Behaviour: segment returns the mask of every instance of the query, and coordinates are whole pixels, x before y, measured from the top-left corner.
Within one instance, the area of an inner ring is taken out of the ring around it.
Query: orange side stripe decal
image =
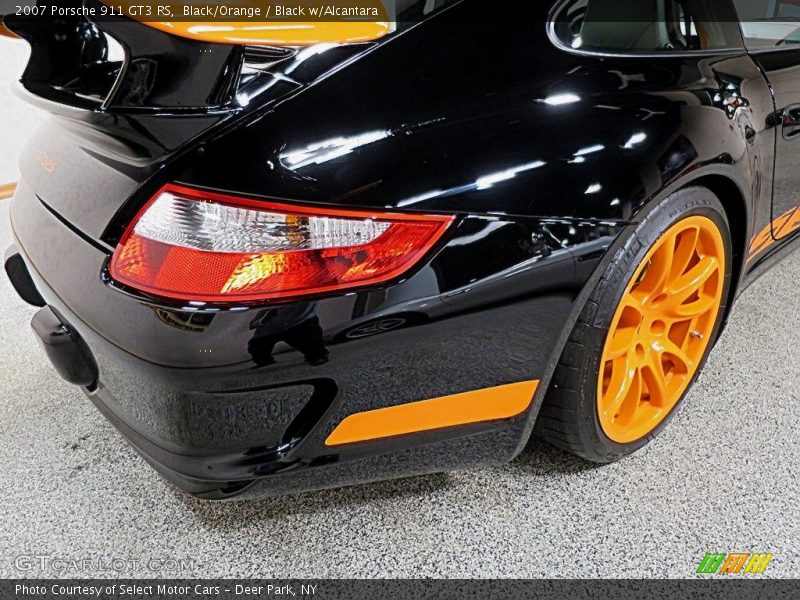
[[[14,195],[17,185],[16,183],[10,183],[6,184],[0,184],[0,201],[11,197]]]
[[[513,417],[525,411],[530,405],[538,385],[538,380],[533,380],[488,388],[353,414],[345,418],[326,439],[325,444],[331,446],[378,439],[417,432]]]
[[[747,262],[751,261],[759,254],[773,245],[796,231],[800,226],[800,207],[794,207],[783,214],[764,227],[751,241]]]

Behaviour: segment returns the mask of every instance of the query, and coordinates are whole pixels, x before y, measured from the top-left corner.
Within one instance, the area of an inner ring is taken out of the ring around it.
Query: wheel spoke
[[[718,303],[717,299],[713,296],[701,294],[700,298],[686,304],[679,304],[665,308],[665,314],[671,318],[681,320],[693,318],[704,315],[711,310],[716,307]]]
[[[605,358],[613,360],[624,356],[629,352],[636,334],[636,326],[630,326],[628,327],[618,327],[614,333],[608,348],[608,354]]]
[[[638,324],[642,320],[644,308],[643,307],[643,300],[636,294],[634,290],[627,292],[620,302],[623,313],[622,317],[628,322],[636,321]]]
[[[642,308],[641,301],[630,293],[627,293],[621,301],[623,309],[618,321],[615,326],[609,333],[611,341],[608,350],[608,354],[605,359],[616,359],[624,355],[629,351],[634,339],[636,332],[642,321]]]
[[[699,237],[699,228],[692,228],[684,231],[678,236],[678,241],[676,245],[670,279],[673,280],[679,277],[685,273],[696,250]]]
[[[613,370],[611,380],[604,396],[604,404],[606,409],[613,418],[624,400],[631,390],[633,380],[636,372],[636,368],[633,359],[632,353],[629,352],[624,355],[613,362]]]
[[[642,374],[649,393],[651,405],[657,407],[664,407],[668,403],[668,399],[666,389],[666,377],[664,372],[660,354],[656,352],[651,352],[647,362],[642,370]]]
[[[639,407],[642,395],[642,373],[640,369],[634,367],[630,376],[630,384],[627,394],[622,398],[618,407],[612,413],[620,423],[629,423],[635,418],[635,414]]]
[[[641,289],[646,290],[648,296],[652,297],[661,293],[664,289],[669,280],[670,274],[672,270],[676,238],[668,235],[665,239],[661,240],[660,245],[651,258],[645,275],[640,284]]]
[[[671,360],[677,369],[683,374],[691,373],[693,368],[693,361],[686,352],[679,346],[670,340],[668,339],[662,343],[662,345],[660,349],[661,353]]]
[[[674,281],[669,290],[670,296],[672,301],[681,303],[691,294],[703,286],[714,274],[718,272],[720,265],[718,259],[710,256],[704,257],[686,273]]]

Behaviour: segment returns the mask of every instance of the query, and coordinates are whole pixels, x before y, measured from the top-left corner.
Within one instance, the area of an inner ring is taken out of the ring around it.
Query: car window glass
[[[713,0],[568,0],[558,5],[553,15],[551,30],[560,43],[572,49],[591,52],[640,53],[697,51],[718,49],[743,48],[741,36],[735,17],[727,3]]]
[[[741,21],[742,30],[747,46],[751,48],[778,48],[788,46],[800,46],[800,0],[734,0],[735,5]]]

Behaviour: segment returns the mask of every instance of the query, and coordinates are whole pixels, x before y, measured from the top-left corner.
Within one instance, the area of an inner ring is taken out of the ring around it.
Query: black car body
[[[52,113],[21,156],[22,177],[10,210],[15,242],[5,265],[21,296],[42,307],[33,322],[60,373],[84,388],[89,398],[157,470],[185,491],[208,498],[284,493],[509,461],[525,447],[568,336],[603,265],[654,203],[689,185],[707,187],[722,200],[732,227],[734,296],[793,246],[800,218],[795,216],[800,151],[800,50],[790,45],[746,49],[732,4],[716,2],[726,47],[643,51],[567,47],[559,37],[556,2],[529,3],[500,18],[485,18],[483,2],[452,2],[374,42],[332,46],[316,53],[290,48],[246,47],[181,38],[127,19],[103,21],[6,16],[5,25],[30,43],[34,52],[20,85],[26,97]],[[137,291],[109,276],[109,260],[139,210],[165,185],[290,204],[453,217],[453,223],[414,269],[379,285],[269,302],[187,302]],[[326,443],[337,426],[353,414],[516,384],[524,400],[516,413],[338,444]],[[292,167],[286,156],[303,151],[313,159]],[[111,45],[124,49],[115,63]]]

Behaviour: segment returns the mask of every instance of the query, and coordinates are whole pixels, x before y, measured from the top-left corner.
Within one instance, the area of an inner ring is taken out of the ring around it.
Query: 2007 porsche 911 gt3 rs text
[[[11,217],[15,240],[4,265],[19,295],[39,309],[31,322],[56,370],[85,394],[158,472],[190,494],[215,499],[290,492],[508,461],[518,454],[533,434],[593,462],[612,462],[644,446],[667,424],[698,375],[740,291],[794,247],[800,227],[800,50],[795,3],[740,0],[565,0],[510,9],[502,18],[485,18],[485,3],[473,1],[391,2],[390,22],[319,23],[283,29],[106,19],[5,16],[5,32],[30,42],[33,54],[18,86],[25,97],[53,114],[24,151]]]

